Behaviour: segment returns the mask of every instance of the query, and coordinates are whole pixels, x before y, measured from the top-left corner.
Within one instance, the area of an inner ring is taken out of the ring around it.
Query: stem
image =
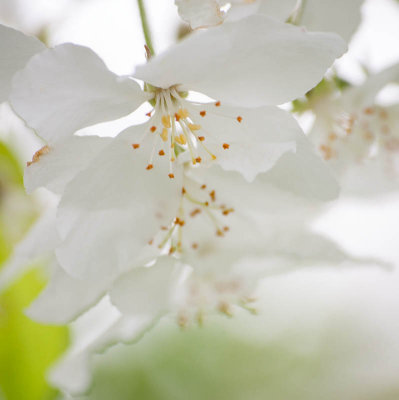
[[[151,35],[148,22],[145,8],[144,4],[144,0],[137,0],[138,5],[140,13],[140,16],[142,27],[143,32],[146,44],[152,56],[155,54],[154,49],[152,43]]]

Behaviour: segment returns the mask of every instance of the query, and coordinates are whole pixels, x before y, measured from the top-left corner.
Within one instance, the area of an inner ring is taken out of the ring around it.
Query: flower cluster
[[[54,381],[67,390],[79,392],[88,385],[87,365],[89,354],[115,342],[133,340],[163,315],[171,314],[183,328],[192,323],[202,324],[209,313],[233,314],[237,306],[256,313],[252,304],[254,289],[259,278],[300,266],[309,266],[323,259],[335,265],[345,259],[345,254],[331,242],[309,231],[304,221],[317,213],[317,203],[337,197],[338,186],[326,163],[313,152],[312,146],[293,117],[277,106],[300,97],[317,85],[333,62],[346,51],[345,42],[335,33],[314,32],[283,22],[303,10],[294,9],[296,1],[233,1],[228,11],[223,11],[224,1],[176,1],[181,13],[194,26],[217,26],[195,32],[160,55],[149,54],[148,63],[137,67],[132,76],[118,76],[108,70],[102,60],[89,48],[67,43],[50,49],[10,28],[0,26],[1,46],[5,46],[0,59],[0,95],[45,143],[28,164],[25,174],[25,185],[29,193],[43,186],[58,197],[57,207],[45,216],[21,245],[5,273],[12,277],[23,261],[45,256],[49,258],[52,268],[51,281],[27,312],[33,318],[42,322],[62,324],[101,312],[103,317],[88,344],[74,347],[54,375]],[[129,115],[140,112],[147,122],[129,126],[114,137],[83,134],[81,129]],[[199,102],[198,92],[211,100]]]

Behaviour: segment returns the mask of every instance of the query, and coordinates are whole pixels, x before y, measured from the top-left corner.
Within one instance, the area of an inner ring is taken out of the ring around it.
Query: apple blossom
[[[378,102],[377,96],[386,85],[399,82],[399,65],[394,65],[389,68],[369,77],[362,85],[348,88],[340,92],[334,91],[310,97],[310,105],[316,116],[315,121],[310,133],[310,137],[317,147],[324,158],[334,169],[347,193],[357,194],[376,193],[396,188],[398,183],[398,146],[399,142],[398,119],[398,104],[384,105]]]

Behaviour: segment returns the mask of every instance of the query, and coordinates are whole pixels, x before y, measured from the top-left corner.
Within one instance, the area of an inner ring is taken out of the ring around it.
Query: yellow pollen
[[[163,141],[166,142],[168,139],[168,130],[167,128],[163,128],[161,135],[160,135]]]
[[[162,123],[164,127],[169,129],[170,127],[171,129],[171,120],[170,115],[163,115],[161,119]]]
[[[183,134],[179,134],[181,135],[175,137],[176,142],[182,145],[186,144],[187,142],[185,136]]]
[[[216,160],[216,156],[214,155],[210,156],[212,157],[212,160]]]
[[[132,144],[133,149],[137,149],[141,146],[139,144]]]
[[[184,109],[180,108],[177,113],[177,114],[179,117],[184,119],[189,117],[189,113],[187,109]]]
[[[189,129],[192,131],[197,131],[201,129],[201,125],[197,124],[190,124],[192,123],[188,124]]]

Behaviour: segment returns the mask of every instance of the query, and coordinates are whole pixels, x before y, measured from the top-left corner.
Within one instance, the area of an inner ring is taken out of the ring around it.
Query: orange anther
[[[137,149],[141,146],[138,144],[132,144],[132,147],[135,149]]]
[[[205,139],[205,137],[203,136],[198,136],[198,140],[200,141],[204,141]]]
[[[223,237],[224,235],[223,231],[219,229],[216,231],[216,235],[220,237]]]
[[[173,173],[169,173],[168,176],[170,179],[174,179],[174,174]]]
[[[164,156],[165,154],[164,150],[163,151],[162,149],[158,152],[159,156]]]
[[[195,217],[197,215],[201,213],[201,209],[199,208],[197,208],[193,210],[190,214],[191,217]]]
[[[240,124],[241,123],[243,119],[240,115],[239,117],[238,115],[237,120]]]
[[[201,184],[201,189],[205,189],[206,187],[206,185],[204,183],[202,186]]]
[[[198,249],[198,244],[196,243],[192,243],[192,247],[194,250]]]
[[[145,115],[149,117],[151,117],[152,113],[152,111],[149,112],[145,114]]]
[[[223,143],[222,147],[223,145],[223,149],[229,149],[230,145],[226,143]]]
[[[202,160],[201,157],[198,157],[194,160],[198,163],[201,163]]]
[[[212,201],[215,201],[216,200],[215,191],[216,190],[212,190],[209,194],[209,197],[210,195]]]
[[[186,189],[183,187],[182,188],[182,194],[184,195],[186,193]]]
[[[215,104],[216,107],[219,107],[221,104],[220,100],[219,102],[218,100]]]
[[[150,129],[151,132],[155,132],[157,128],[155,127],[157,126],[152,126]]]
[[[178,122],[180,120],[180,116],[176,113],[175,114],[175,120]]]
[[[146,168],[148,170],[154,169],[153,168],[153,164],[148,164]]]
[[[206,111],[204,110],[205,111],[200,111],[200,113],[201,117],[205,117],[206,115]]]

